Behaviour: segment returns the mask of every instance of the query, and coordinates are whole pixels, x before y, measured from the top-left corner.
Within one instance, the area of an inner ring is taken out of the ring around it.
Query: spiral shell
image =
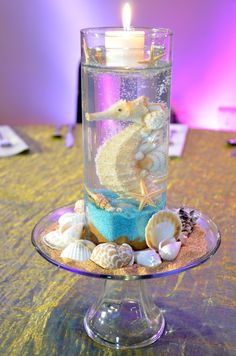
[[[103,243],[98,245],[94,248],[94,249],[90,258],[90,259],[98,265],[103,268],[114,269],[132,265],[134,261],[134,254],[132,248],[127,244],[118,245],[114,243]]]
[[[117,210],[113,207],[112,207],[110,203],[103,194],[93,192],[86,187],[85,188],[86,190],[90,199],[96,204],[96,206],[100,208],[101,209],[106,210],[112,212],[116,211]]]

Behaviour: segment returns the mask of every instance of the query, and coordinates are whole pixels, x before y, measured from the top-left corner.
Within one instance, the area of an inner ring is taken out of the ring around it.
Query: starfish
[[[143,179],[142,180],[141,178],[140,183],[141,194],[130,192],[129,195],[140,202],[139,207],[140,212],[146,205],[150,205],[151,206],[156,207],[156,205],[154,201],[152,199],[153,197],[158,195],[162,193],[166,189],[160,189],[153,192],[148,192],[147,188]]]
[[[88,63],[89,61],[89,59],[90,55],[89,50],[86,43],[85,38],[83,38],[83,44],[82,44],[84,52],[85,58],[85,62]]]
[[[139,61],[138,63],[143,64],[148,64],[150,66],[154,65],[156,61],[163,57],[165,54],[165,52],[163,52],[157,55],[155,55],[155,49],[154,45],[151,45],[150,56],[150,58]]]

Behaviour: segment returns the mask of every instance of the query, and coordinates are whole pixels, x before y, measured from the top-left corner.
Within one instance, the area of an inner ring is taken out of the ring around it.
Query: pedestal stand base
[[[143,347],[153,343],[162,335],[165,325],[165,320],[160,310],[155,304],[148,294],[144,280],[130,281],[121,281],[105,280],[104,287],[102,294],[96,304],[92,305],[86,314],[84,321],[84,325],[88,335],[95,341],[105,346],[117,349],[126,349]]]

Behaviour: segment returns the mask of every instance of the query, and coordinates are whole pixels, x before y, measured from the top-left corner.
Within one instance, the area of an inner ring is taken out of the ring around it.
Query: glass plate
[[[220,233],[215,223],[207,216],[199,211],[195,210],[199,217],[197,223],[205,230],[206,234],[205,238],[207,243],[208,250],[207,253],[202,256],[179,268],[174,268],[167,271],[162,271],[148,272],[144,275],[114,275],[107,273],[104,269],[104,273],[98,273],[72,267],[66,263],[62,263],[51,257],[44,246],[42,242],[40,243],[42,233],[51,226],[57,222],[60,216],[68,212],[73,212],[74,204],[71,204],[54,210],[48,213],[48,214],[41,218],[32,231],[32,242],[38,253],[51,263],[59,267],[74,273],[96,278],[100,278],[120,280],[131,280],[155,278],[165,277],[166,276],[179,273],[195,267],[203,263],[215,254],[220,245],[221,239]],[[192,210],[192,208],[184,208],[188,211]]]

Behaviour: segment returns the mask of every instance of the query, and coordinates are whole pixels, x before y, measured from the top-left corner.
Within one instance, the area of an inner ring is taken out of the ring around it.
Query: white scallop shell
[[[132,248],[132,247],[127,244],[118,245],[114,243],[104,243],[97,245],[94,249],[90,258],[91,260],[101,267],[104,268],[114,269],[132,265],[134,261],[134,254]]]
[[[74,225],[78,225],[85,224],[85,213],[79,213],[81,214],[71,212],[71,213],[69,212],[64,214],[58,219],[59,227],[59,231],[62,233],[67,229],[72,226]]]
[[[53,249],[60,249],[58,250],[65,248],[68,244],[68,242],[64,239],[62,238],[62,234],[57,230],[53,231],[52,231],[47,234],[43,236],[43,240],[46,245]]]
[[[160,242],[174,237],[177,239],[181,231],[181,222],[179,218],[174,212],[168,211],[163,210],[153,215],[149,220],[146,226],[145,231],[145,237],[147,245],[154,250],[158,250]]]
[[[80,224],[76,224],[71,226],[67,229],[61,234],[63,239],[67,241],[68,241],[68,243],[72,242],[81,238],[82,233],[83,229],[83,225],[81,222]]]
[[[85,206],[84,199],[78,199],[80,200],[76,201],[74,208],[74,210],[77,214],[84,213],[85,211]]]
[[[162,259],[168,261],[173,261],[177,256],[179,252],[181,247],[181,242],[176,240],[172,238],[160,242],[159,247],[159,253]]]
[[[151,267],[155,267],[161,264],[162,262],[160,257],[158,253],[151,249],[145,249],[147,250],[143,250],[134,252],[134,256],[135,260],[136,263],[142,266]]]
[[[61,255],[62,258],[66,258],[81,262],[89,260],[92,253],[92,251],[95,247],[95,244],[90,241],[86,240],[79,240],[69,244],[62,252]]]

